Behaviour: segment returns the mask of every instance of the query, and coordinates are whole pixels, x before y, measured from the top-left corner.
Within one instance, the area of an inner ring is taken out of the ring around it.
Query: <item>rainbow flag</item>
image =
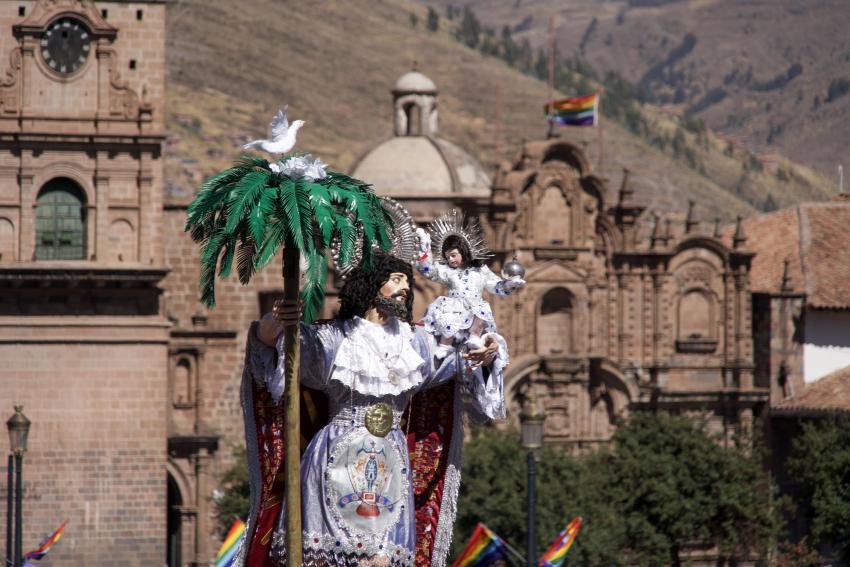
[[[476,527],[472,535],[460,556],[453,562],[452,567],[486,567],[494,564],[497,560],[506,558],[506,545],[499,537],[483,524],[479,522]]]
[[[42,540],[37,549],[26,553],[23,558],[25,560],[33,560],[37,561],[42,559],[49,551],[52,545],[58,541],[61,537],[67,523],[65,520],[58,529],[51,533]]]
[[[545,104],[544,109],[547,116],[547,120],[551,123],[563,126],[595,126],[598,122],[599,92],[594,94],[557,100]]]
[[[246,527],[243,521],[237,519],[233,524],[227,534],[223,543],[216,556],[215,563],[215,567],[229,567],[232,565],[240,544],[245,534]]]
[[[541,557],[538,563],[538,567],[560,567],[564,562],[567,553],[574,542],[582,522],[581,517],[577,517],[570,521],[564,530],[560,532],[550,547]]]

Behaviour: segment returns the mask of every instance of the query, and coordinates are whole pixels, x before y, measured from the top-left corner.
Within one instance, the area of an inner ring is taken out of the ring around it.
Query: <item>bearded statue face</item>
[[[398,272],[392,272],[387,280],[380,288],[374,302],[375,307],[386,316],[406,319],[408,314],[406,302],[410,292],[409,282],[407,277],[404,273]]]

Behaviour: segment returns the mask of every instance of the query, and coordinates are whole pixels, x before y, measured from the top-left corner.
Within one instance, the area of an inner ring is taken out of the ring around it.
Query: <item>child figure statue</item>
[[[444,214],[429,225],[427,233],[423,228],[416,230],[420,240],[420,254],[417,267],[424,277],[448,287],[448,294],[437,298],[428,308],[423,321],[426,330],[439,337],[441,344],[449,345],[463,341],[471,351],[483,345],[483,334],[497,331],[491,307],[482,297],[483,290],[501,296],[508,296],[526,282],[518,276],[508,277],[503,273],[501,277],[492,272],[483,262],[492,255],[487,248],[477,222],[471,221],[464,225],[462,217],[455,209]]]

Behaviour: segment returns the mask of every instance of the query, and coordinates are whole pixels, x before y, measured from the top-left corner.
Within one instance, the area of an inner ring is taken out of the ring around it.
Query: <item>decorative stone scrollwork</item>
[[[709,288],[713,277],[713,272],[709,267],[701,265],[691,265],[676,274],[676,280],[680,288],[687,288],[695,286]]]
[[[14,115],[18,113],[20,108],[20,88],[19,79],[22,63],[21,48],[13,48],[10,54],[9,61],[9,66],[0,85],[0,112],[4,115]]]
[[[130,88],[126,81],[123,81],[117,68],[117,59],[114,57],[109,57],[110,67],[109,74],[110,80],[109,103],[109,112],[111,116],[129,119],[134,119],[138,117],[140,105],[140,99],[138,94],[134,90]]]

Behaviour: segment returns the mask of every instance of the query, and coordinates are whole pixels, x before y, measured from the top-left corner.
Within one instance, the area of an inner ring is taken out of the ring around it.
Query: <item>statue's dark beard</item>
[[[408,312],[405,302],[400,302],[395,299],[396,296],[386,297],[379,293],[374,301],[374,307],[382,314],[387,317],[393,317],[406,320]]]

